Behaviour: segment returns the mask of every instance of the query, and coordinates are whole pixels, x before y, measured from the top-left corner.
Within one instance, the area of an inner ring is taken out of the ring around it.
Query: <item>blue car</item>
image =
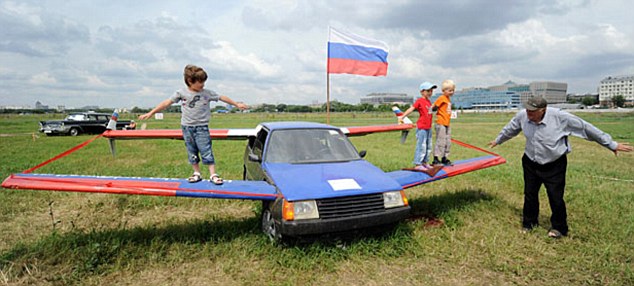
[[[377,167],[362,159],[364,152],[359,153],[339,128],[323,124],[303,122],[277,122],[261,124],[255,137],[250,137],[244,153],[244,180],[263,181],[275,187],[280,196],[274,200],[263,201],[262,222],[262,229],[272,240],[279,240],[285,237],[295,237],[354,230],[395,224],[407,218],[410,212],[410,207],[400,184]]]

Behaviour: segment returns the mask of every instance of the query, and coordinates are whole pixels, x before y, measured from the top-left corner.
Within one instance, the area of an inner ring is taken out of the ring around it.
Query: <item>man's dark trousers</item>
[[[564,198],[565,181],[566,177],[567,159],[565,154],[556,160],[552,162],[542,165],[532,161],[525,154],[522,158],[522,162],[524,177],[524,192],[523,227],[530,229],[538,225],[539,207],[539,190],[542,184],[545,186],[547,193],[552,213],[551,220],[551,224],[552,228],[558,230],[564,235],[568,234],[567,213]]]

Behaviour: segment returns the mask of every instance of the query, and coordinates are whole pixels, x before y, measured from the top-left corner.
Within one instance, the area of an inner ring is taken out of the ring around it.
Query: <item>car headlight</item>
[[[389,192],[383,193],[384,203],[384,207],[386,208],[390,208],[406,206],[408,205],[408,201],[403,191],[396,191],[394,192]]]
[[[291,220],[314,219],[319,218],[319,212],[315,200],[309,200],[305,201],[298,201],[292,202],[284,201],[283,210],[283,218],[286,220]]]

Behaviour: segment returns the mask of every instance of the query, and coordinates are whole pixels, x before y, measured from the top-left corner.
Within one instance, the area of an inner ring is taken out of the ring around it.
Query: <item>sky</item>
[[[284,0],[210,1],[28,0],[0,1],[0,106],[34,107],[36,100],[52,107],[63,105],[69,108],[90,105],[121,108],[152,107],[184,87],[183,69],[188,63],[203,67],[209,75],[206,88],[247,104],[309,104],[326,102],[327,89],[326,63],[329,26],[385,42],[389,47],[387,77],[375,77],[341,74],[330,74],[330,99],[358,105],[361,97],[374,92],[394,92],[417,96],[420,82],[429,81],[439,85],[445,79],[454,79],[457,89],[498,85],[510,81],[527,84],[533,81],[568,82],[568,93],[595,93],[600,82],[604,77],[634,74],[634,3],[630,0],[525,0],[512,1],[490,0],[432,0],[352,1],[343,0],[305,1]]]

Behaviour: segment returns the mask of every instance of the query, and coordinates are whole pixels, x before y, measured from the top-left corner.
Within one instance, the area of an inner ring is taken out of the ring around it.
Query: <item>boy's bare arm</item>
[[[153,109],[150,112],[140,115],[138,118],[141,120],[147,119],[154,115],[154,114],[163,110],[168,107],[173,103],[170,99],[166,99],[160,103]]]
[[[219,98],[219,100],[224,102],[235,106],[242,110],[248,109],[249,108],[247,104],[236,102],[227,96],[221,95]]]
[[[401,123],[403,122],[403,118],[404,118],[410,114],[411,113],[412,113],[415,108],[413,105],[405,111],[401,116],[397,116],[399,123]]]

